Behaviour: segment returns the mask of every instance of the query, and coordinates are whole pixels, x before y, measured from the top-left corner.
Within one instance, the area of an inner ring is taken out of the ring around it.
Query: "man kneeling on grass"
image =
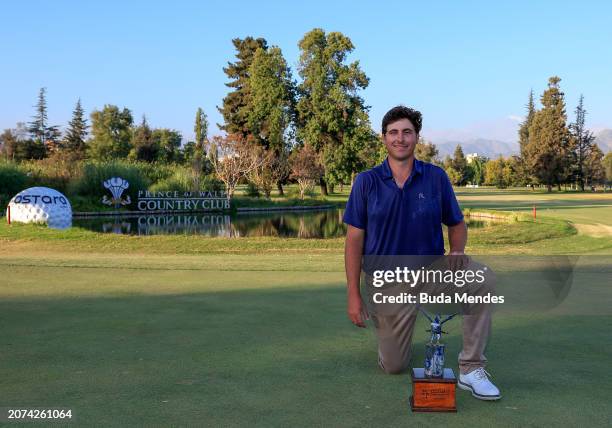
[[[343,220],[348,226],[345,250],[345,260],[348,290],[348,315],[355,326],[364,327],[369,315],[360,293],[360,278],[363,256],[425,255],[445,255],[442,223],[448,227],[450,250],[449,255],[463,256],[467,238],[467,228],[450,182],[444,170],[434,165],[416,160],[414,154],[422,124],[421,112],[402,106],[397,106],[387,112],[382,121],[382,133],[388,156],[382,164],[357,176],[347,204]],[[491,326],[491,312],[488,304],[486,309],[463,317],[463,348],[459,356],[460,374],[458,384],[460,388],[471,391],[474,397],[485,400],[498,400],[501,396],[498,388],[492,384],[484,368],[486,361],[484,352]],[[378,313],[372,314],[378,340],[379,365],[387,373],[399,373],[408,368],[412,337],[418,310],[416,305],[407,305],[395,313],[386,315]]]

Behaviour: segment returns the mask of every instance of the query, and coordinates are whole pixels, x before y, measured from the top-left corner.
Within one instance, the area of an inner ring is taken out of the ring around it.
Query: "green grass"
[[[538,216],[553,217],[579,223],[612,225],[612,193],[554,192],[550,194],[542,191],[532,191],[520,189],[509,189],[503,190],[486,188],[474,189],[456,189],[456,193],[462,208],[472,208],[511,211],[521,211],[530,214],[535,204]]]
[[[611,426],[609,404],[612,388],[607,375],[612,362],[608,331],[612,328],[610,274],[610,256],[580,257],[570,294],[560,307],[541,313],[498,313],[487,352],[489,368],[505,397],[498,403],[481,402],[458,390],[458,414],[411,414],[408,404],[410,377],[385,375],[376,367],[376,343],[371,325],[366,331],[352,327],[346,318],[343,261],[343,239],[205,238],[194,236],[123,236],[99,234],[77,228],[61,232],[34,225],[10,225],[0,223],[0,406],[69,407],[76,416],[76,426],[429,426],[442,424],[456,426]],[[553,194],[475,189],[458,192],[462,205],[473,212],[501,208],[528,211],[537,199],[540,214],[536,223],[522,215],[488,228],[470,230],[469,252],[483,254],[612,254],[612,237],[592,236],[573,226],[609,224],[610,195]],[[448,324],[448,365],[455,368],[461,342],[459,320]],[[421,365],[426,326],[420,319],[415,334],[413,365]],[[326,198],[342,204],[347,192]],[[512,265],[503,275],[513,275],[518,266]]]
[[[408,408],[409,377],[383,375],[377,367],[374,331],[354,329],[346,320],[343,276],[341,258],[322,266],[299,255],[285,258],[285,269],[278,267],[276,258],[237,254],[219,267],[220,256],[170,256],[139,259],[108,255],[105,259],[61,260],[32,265],[1,260],[0,315],[4,325],[0,333],[3,406],[71,407],[80,426],[207,425],[314,426],[393,426],[449,423],[458,426],[546,426],[555,421],[571,426],[605,426],[609,424],[608,399],[612,389],[605,375],[612,361],[609,349],[602,346],[612,325],[610,317],[567,315],[561,311],[529,316],[500,316],[495,319],[495,327],[487,355],[494,378],[505,396],[501,402],[483,403],[459,391],[457,415],[412,414]],[[450,366],[460,346],[459,322],[453,322],[447,339]],[[418,322],[413,365],[422,361],[425,323]],[[603,295],[609,300],[612,294],[609,290]]]

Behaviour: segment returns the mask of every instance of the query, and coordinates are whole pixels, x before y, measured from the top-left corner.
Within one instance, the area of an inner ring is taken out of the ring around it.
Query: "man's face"
[[[387,132],[383,135],[383,140],[388,152],[389,157],[395,160],[400,161],[409,160],[413,155],[418,139],[418,135],[415,131],[413,124],[407,119],[401,119],[392,123],[387,126]]]

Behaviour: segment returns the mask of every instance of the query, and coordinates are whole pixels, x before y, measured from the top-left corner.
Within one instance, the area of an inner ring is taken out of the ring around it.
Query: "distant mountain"
[[[457,141],[433,142],[438,149],[440,159],[443,159],[447,155],[453,156],[456,146],[461,145],[464,154],[473,153],[478,153],[479,156],[484,156],[490,158],[496,158],[502,155],[505,157],[519,153],[519,146],[517,142],[512,143],[496,140],[479,138],[463,141]]]
[[[473,153],[493,159],[501,155],[505,157],[519,154],[520,149],[518,142],[510,142],[480,138],[476,138],[463,141],[432,141],[438,149],[440,159],[443,160],[446,155],[453,156],[456,146],[461,144],[464,154]],[[612,151],[612,129],[604,129],[594,134],[596,137],[595,141],[604,153]]]
[[[594,134],[596,137],[595,141],[603,152],[606,153],[612,151],[612,129],[604,129]]]

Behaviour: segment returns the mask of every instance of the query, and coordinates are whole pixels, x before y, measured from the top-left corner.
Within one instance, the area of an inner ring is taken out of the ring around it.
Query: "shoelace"
[[[475,376],[477,380],[488,380],[488,378],[492,378],[492,376],[483,368],[479,368],[475,370]]]

